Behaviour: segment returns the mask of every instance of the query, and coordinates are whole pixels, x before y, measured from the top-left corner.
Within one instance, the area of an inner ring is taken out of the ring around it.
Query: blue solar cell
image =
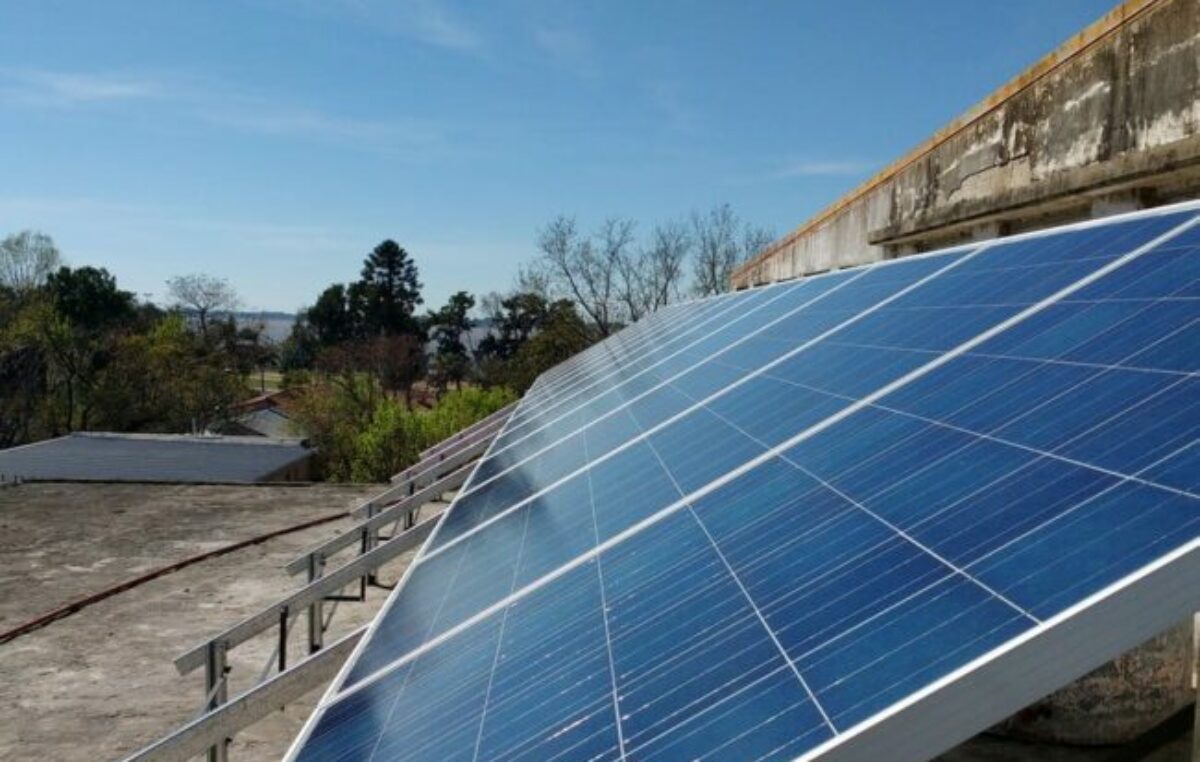
[[[845,282],[822,300],[696,367],[724,391],[668,425],[661,422],[706,394],[705,378],[679,379],[572,435],[458,499],[405,584],[371,634],[337,697],[313,725],[300,759],[432,758],[793,758],[854,727],[1200,535],[1200,395],[1194,373],[1200,346],[1200,300],[1195,299],[1199,235],[1190,233],[1101,276],[1097,271],[1191,216],[1190,212],[1150,216],[996,244],[906,292],[900,291],[953,260],[934,256],[836,276]],[[1084,277],[1095,281],[1009,325],[1004,322]],[[454,716],[445,726],[412,723],[426,705]],[[795,352],[766,370],[760,365]]]

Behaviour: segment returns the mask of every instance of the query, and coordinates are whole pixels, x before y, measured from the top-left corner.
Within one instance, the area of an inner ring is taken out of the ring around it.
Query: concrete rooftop
[[[116,760],[171,731],[198,713],[203,697],[203,671],[180,677],[171,662],[184,650],[301,586],[302,576],[288,577],[281,567],[305,549],[352,524],[344,518],[204,561],[114,596],[0,646],[0,760]],[[343,511],[380,490],[379,486],[183,486],[43,483],[0,488],[0,630],[7,630],[65,603],[174,562],[270,532]],[[231,748],[232,760],[275,760],[284,752],[320,694],[316,691],[301,702],[242,733]],[[251,686],[274,650],[275,629],[230,651],[231,697]],[[370,620],[387,593],[373,588],[366,603],[340,603],[329,634],[330,640]],[[381,580],[393,583],[408,562],[408,555],[384,568]],[[292,629],[292,659],[302,654],[303,619]]]

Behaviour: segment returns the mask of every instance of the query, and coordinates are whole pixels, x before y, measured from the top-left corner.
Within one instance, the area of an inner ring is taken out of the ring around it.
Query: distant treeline
[[[266,312],[238,322],[239,295],[226,280],[203,274],[181,275],[166,283],[173,303],[169,310],[138,300],[101,267],[65,267],[50,237],[27,230],[0,241],[0,448],[79,430],[188,432],[219,428],[253,390],[252,376],[273,367],[281,371],[283,385],[295,389],[291,413],[300,432],[316,444],[331,479],[380,480],[407,466],[421,449],[507,403],[528,388],[538,375],[630,323],[686,295],[708,295],[727,289],[732,269],[771,241],[772,234],[741,222],[727,204],[704,213],[656,225],[640,241],[636,222],[609,218],[592,235],[583,234],[572,217],[557,216],[537,233],[535,257],[519,268],[511,290],[478,298],[461,290],[437,308],[421,312],[423,287],[416,262],[400,244],[386,239],[364,257],[356,280],[329,285],[297,315],[287,338],[276,342],[261,330]],[[487,326],[477,343],[471,338],[477,325]]]

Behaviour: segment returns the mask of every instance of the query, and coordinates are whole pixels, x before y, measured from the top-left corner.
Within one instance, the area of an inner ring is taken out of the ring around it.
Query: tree
[[[577,311],[574,304],[568,300],[560,300],[549,305],[538,331],[521,345],[508,367],[506,375],[506,385],[521,394],[529,388],[540,374],[579,353],[592,344],[594,335]]]
[[[747,262],[770,246],[776,238],[774,231],[767,228],[760,228],[747,224],[743,232],[741,262]]]
[[[27,342],[10,342],[4,332],[0,332],[0,450],[31,440],[38,421],[38,413],[42,409],[46,393],[45,384],[46,369],[44,357],[37,347]]]
[[[684,273],[684,263],[691,247],[691,240],[685,224],[669,222],[655,227],[652,232],[649,246],[641,249],[636,255],[624,255],[620,261],[620,280],[619,293],[629,320],[635,321],[678,298]]]
[[[186,275],[172,277],[167,282],[168,291],[178,306],[195,314],[198,318],[201,335],[206,335],[208,328],[208,318],[214,311],[235,310],[241,301],[231,285],[224,279],[200,273]]]
[[[433,329],[433,337],[437,345],[433,368],[434,381],[440,390],[444,390],[452,380],[459,388],[469,369],[469,358],[468,349],[463,340],[463,336],[468,336],[473,326],[469,313],[475,307],[475,298],[465,291],[459,291],[450,297],[446,305],[429,315],[429,322]]]
[[[715,207],[706,214],[692,213],[691,223],[696,249],[693,274],[694,278],[693,288],[698,296],[708,296],[727,291],[733,271],[738,263],[741,250],[737,238],[739,225],[737,218],[727,203]]]
[[[514,356],[519,349],[533,334],[544,321],[548,313],[548,305],[545,298],[535,293],[517,293],[496,300],[495,295],[488,295],[491,331],[480,343],[477,354],[480,359],[506,360]]]
[[[614,217],[605,221],[593,239],[584,238],[579,233],[574,218],[559,215],[540,231],[538,238],[542,269],[552,296],[570,298],[582,309],[602,337],[610,334],[619,322],[618,280],[622,261],[633,242],[635,222]]]
[[[516,293],[497,301],[493,295],[484,300],[491,306],[491,333],[482,341],[476,354],[481,379],[485,386],[505,386],[520,393],[528,388],[539,374],[588,347],[598,338],[597,332],[579,313],[573,301],[564,299],[549,303],[538,294]]]
[[[742,223],[727,203],[712,208],[705,216],[694,212],[690,221],[696,249],[694,264],[694,290],[698,296],[709,296],[729,290],[734,269],[765,248],[774,240],[774,234],[768,229]]]
[[[346,287],[341,284],[333,284],[324,290],[312,306],[302,311],[298,327],[305,323],[311,328],[315,341],[321,346],[331,346],[349,340],[355,336],[355,315],[351,312]]]
[[[416,307],[423,303],[420,293],[422,287],[416,265],[405,250],[389,238],[376,246],[364,261],[360,282],[368,299],[365,316],[372,335],[419,334],[419,327],[414,316]]]
[[[127,325],[137,317],[137,310],[133,293],[118,288],[114,277],[105,269],[86,266],[75,269],[61,267],[46,277],[46,288],[56,311],[80,330],[96,332],[113,326]]]
[[[27,292],[41,285],[49,274],[60,265],[60,255],[50,236],[36,231],[26,230],[6,237],[0,244],[0,285],[19,293]]]

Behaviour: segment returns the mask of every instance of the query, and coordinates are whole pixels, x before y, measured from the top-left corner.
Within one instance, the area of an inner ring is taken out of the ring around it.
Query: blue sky
[[[126,289],[161,300],[169,276],[198,270],[230,279],[249,308],[295,310],[331,282],[354,279],[365,252],[385,237],[395,238],[417,258],[430,307],[460,288],[478,293],[509,288],[518,263],[533,255],[536,230],[556,213],[575,214],[586,230],[612,214],[638,219],[644,233],[653,223],[728,201],[743,218],[782,234],[918,142],[1111,7],[1112,0],[746,2],[650,1],[573,3],[533,0],[457,3],[441,0],[218,0],[209,2],[0,0],[0,235],[33,226],[53,235],[70,264],[106,266]]]

